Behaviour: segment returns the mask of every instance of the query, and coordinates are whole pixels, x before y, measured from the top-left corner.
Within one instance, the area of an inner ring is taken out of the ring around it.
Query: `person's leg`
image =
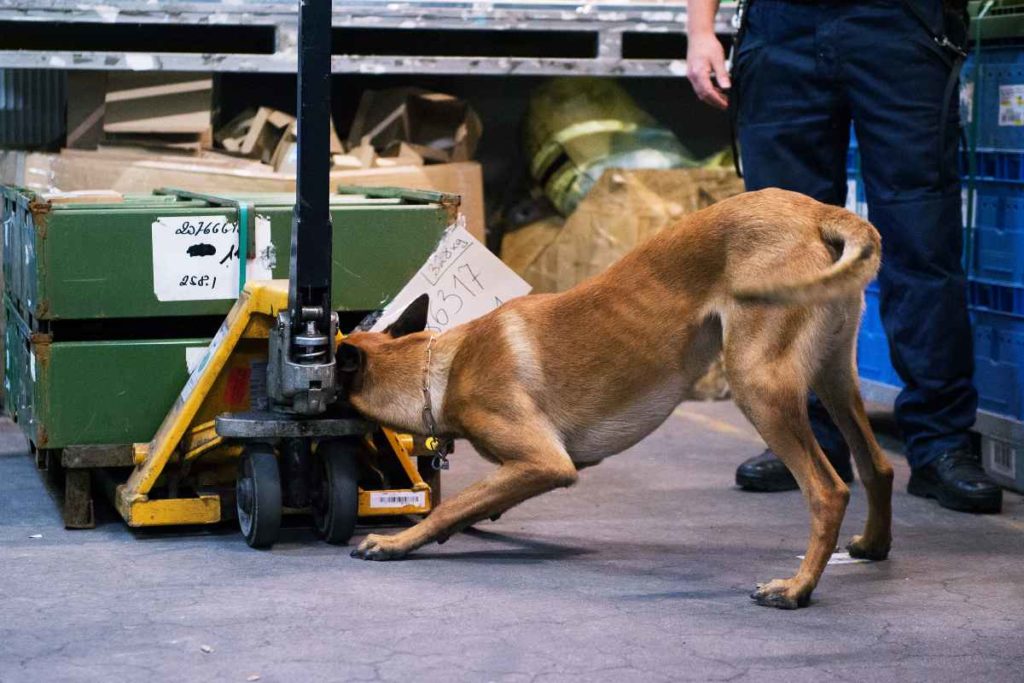
[[[846,156],[849,140],[849,113],[835,77],[836,67],[830,45],[838,27],[836,10],[826,6],[763,0],[751,4],[747,33],[736,58],[733,80],[739,96],[738,120],[740,152],[747,190],[775,187],[800,192],[827,203],[843,206],[846,199]],[[797,489],[796,481],[770,450],[742,464],[735,475],[738,485],[749,490],[772,491]],[[819,399],[812,395],[807,409],[816,438],[844,480],[851,481],[852,474],[847,446]]]
[[[901,3],[872,3],[846,5],[846,18],[839,40],[843,61],[842,71],[858,138],[870,218],[882,234],[883,256],[880,277],[880,309],[894,367],[906,385],[896,401],[896,418],[906,442],[908,460],[914,472],[922,472],[946,454],[970,452],[969,430],[975,419],[978,395],[973,385],[972,337],[967,308],[965,275],[961,264],[962,234],[960,181],[956,167],[958,108],[955,88],[944,103],[952,61]],[[959,478],[982,497],[982,508],[998,507],[998,488],[978,478],[982,471],[959,464]],[[939,130],[945,108],[946,129]]]

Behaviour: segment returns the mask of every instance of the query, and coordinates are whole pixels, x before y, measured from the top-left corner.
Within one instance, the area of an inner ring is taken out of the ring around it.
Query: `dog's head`
[[[429,308],[429,298],[425,293],[411,303],[394,322],[381,332],[355,332],[344,338],[337,348],[336,365],[339,385],[355,408],[378,419],[387,402],[402,400],[397,394],[400,388],[410,384],[410,375],[415,378],[411,384],[419,385],[424,359],[420,353],[409,353],[417,345],[409,343],[415,334],[423,332],[426,327]]]

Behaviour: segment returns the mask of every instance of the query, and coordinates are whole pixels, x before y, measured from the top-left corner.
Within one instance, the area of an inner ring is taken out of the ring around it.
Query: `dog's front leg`
[[[531,439],[532,443],[523,444],[520,436],[517,445],[526,449],[504,457],[491,450],[501,463],[497,470],[442,503],[425,519],[409,529],[393,535],[369,534],[351,556],[369,560],[397,559],[432,541],[441,541],[477,522],[501,513],[530,498],[553,489],[572,485],[577,479],[576,468],[563,448],[552,440]]]

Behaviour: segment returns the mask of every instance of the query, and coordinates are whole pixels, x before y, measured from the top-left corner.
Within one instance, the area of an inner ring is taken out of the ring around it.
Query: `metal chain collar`
[[[437,425],[432,406],[432,398],[430,388],[430,369],[432,358],[432,349],[438,335],[431,335],[427,345],[422,388],[424,397],[423,421],[428,435],[425,446],[435,454],[432,460],[432,467],[436,470],[445,470],[449,469],[448,455],[453,451],[453,445],[451,439],[441,439],[437,433]]]

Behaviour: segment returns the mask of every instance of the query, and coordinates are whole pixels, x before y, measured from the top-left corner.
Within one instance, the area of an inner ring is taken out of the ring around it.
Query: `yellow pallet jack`
[[[334,354],[341,336],[331,304],[332,230],[329,206],[329,158],[331,0],[302,0],[299,11],[298,150],[297,196],[292,229],[289,280],[249,281],[151,442],[134,445],[134,469],[127,482],[117,487],[115,501],[120,514],[133,527],[216,523],[234,513],[249,546],[266,548],[278,539],[283,513],[312,513],[314,530],[329,543],[345,544],[353,533],[357,518],[428,513],[438,501],[439,472],[431,464],[431,449],[410,437],[367,422],[347,407],[336,380]],[[222,397],[231,392],[247,391],[250,411],[227,414]]]

